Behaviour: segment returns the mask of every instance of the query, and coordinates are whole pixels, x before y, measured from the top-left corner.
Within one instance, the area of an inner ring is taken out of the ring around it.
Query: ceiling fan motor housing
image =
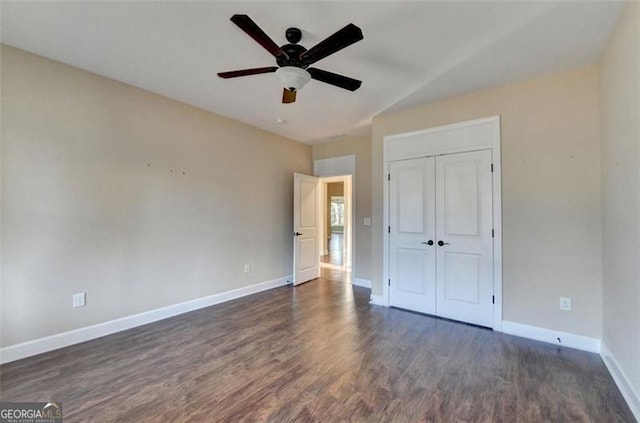
[[[276,57],[276,62],[280,67],[289,66],[295,66],[301,68],[306,68],[309,64],[302,61],[299,57],[308,50],[302,46],[298,44],[287,44],[282,46],[281,47],[282,51],[286,53],[287,57],[283,55]]]

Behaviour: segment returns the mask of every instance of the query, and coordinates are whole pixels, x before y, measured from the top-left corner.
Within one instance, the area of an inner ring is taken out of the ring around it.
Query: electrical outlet
[[[366,226],[371,226],[371,218],[369,217],[364,217],[363,221],[363,225]]]
[[[569,297],[560,297],[560,310],[565,311],[571,311],[571,298]]]
[[[251,272],[251,265],[249,264],[245,264],[244,267],[244,273],[247,274]]]
[[[84,293],[77,293],[72,296],[73,308],[85,307],[86,303],[86,294]]]

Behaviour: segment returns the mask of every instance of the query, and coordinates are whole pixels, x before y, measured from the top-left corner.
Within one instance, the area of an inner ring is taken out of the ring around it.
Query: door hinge
[[[491,164],[491,172],[494,172],[494,166],[495,165]]]
[[[390,286],[391,280],[392,279],[388,279],[388,286]]]
[[[492,304],[495,304],[495,296],[492,296]]]
[[[388,181],[392,180],[390,178],[390,173],[388,173]]]
[[[496,237],[495,236],[495,232],[493,228],[491,234],[492,234],[492,238]]]
[[[389,225],[388,227],[388,233],[390,234],[391,233],[391,229]]]

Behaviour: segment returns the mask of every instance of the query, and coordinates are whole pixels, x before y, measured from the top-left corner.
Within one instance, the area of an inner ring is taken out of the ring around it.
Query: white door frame
[[[347,260],[351,259],[351,272],[352,280],[355,280],[356,270],[355,248],[356,242],[356,196],[356,178],[355,174],[356,168],[356,155],[347,155],[331,158],[314,160],[314,176],[321,178],[323,181],[331,177],[339,177],[350,176],[350,181],[347,185],[345,177],[339,180],[345,181],[345,202],[350,202],[350,209],[349,224],[350,222],[349,234],[350,242],[347,243]],[[350,185],[350,195],[348,195],[348,185]],[[324,226],[324,221],[320,223]],[[322,246],[320,244],[320,252]]]
[[[492,176],[493,196],[493,227],[495,234],[493,245],[494,274],[493,281],[495,300],[493,311],[493,330],[502,332],[502,245],[501,172],[501,140],[500,115],[485,118],[467,121],[406,133],[390,135],[383,138],[383,162],[384,166],[383,179],[383,293],[383,305],[389,306],[389,289],[388,282],[390,275],[390,254],[388,229],[389,223],[389,189],[388,178],[390,162],[399,160],[488,149],[492,150],[493,170]]]

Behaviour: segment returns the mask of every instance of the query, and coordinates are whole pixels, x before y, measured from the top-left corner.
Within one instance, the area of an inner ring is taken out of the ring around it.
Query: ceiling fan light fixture
[[[311,79],[311,75],[304,69],[293,66],[285,66],[278,69],[275,73],[284,88],[290,91],[294,92],[300,89]]]

